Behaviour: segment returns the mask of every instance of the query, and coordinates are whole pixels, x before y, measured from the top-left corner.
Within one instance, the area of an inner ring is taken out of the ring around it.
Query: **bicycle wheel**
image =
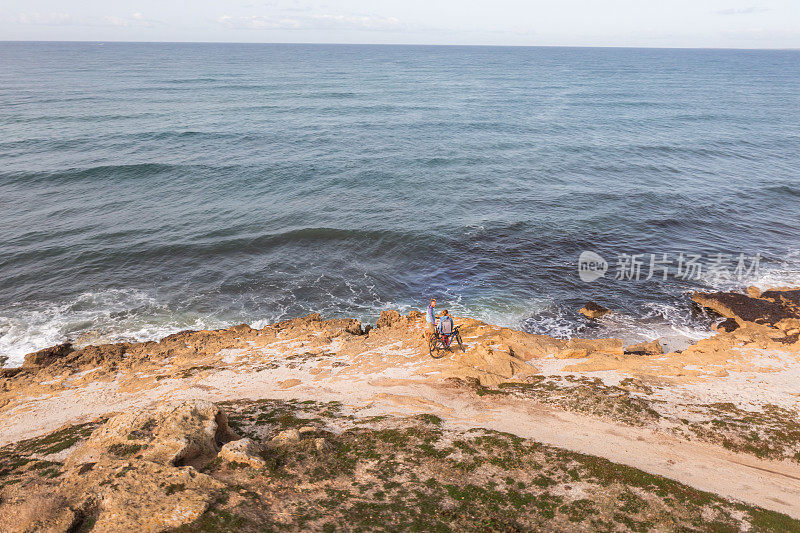
[[[456,340],[462,352],[465,352],[465,348],[461,337],[460,332],[456,332],[455,337]]]
[[[436,337],[431,337],[429,341],[429,351],[432,358],[437,359],[443,357],[445,351],[444,346],[440,338]]]

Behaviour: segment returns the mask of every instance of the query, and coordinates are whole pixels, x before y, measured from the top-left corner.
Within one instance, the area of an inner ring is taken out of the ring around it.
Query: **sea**
[[[67,340],[80,344],[153,339],[184,329],[220,328],[244,322],[256,327],[317,311],[325,318],[352,317],[373,324],[383,309],[423,309],[431,297],[455,314],[556,337],[622,337],[628,342],[660,338],[677,346],[708,336],[713,319],[691,305],[691,292],[800,284],[800,51],[446,46],[0,42],[0,352],[9,367],[21,364],[24,354]],[[576,312],[589,300],[615,311],[594,323]],[[578,270],[582,253],[593,259]]]

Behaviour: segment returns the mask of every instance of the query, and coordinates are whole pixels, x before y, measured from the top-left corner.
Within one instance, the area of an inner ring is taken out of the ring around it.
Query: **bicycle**
[[[437,359],[442,357],[445,355],[445,351],[453,352],[452,347],[452,341],[455,340],[463,353],[465,350],[460,333],[460,326],[456,326],[450,335],[441,334],[437,329],[429,339],[429,351],[432,358]]]

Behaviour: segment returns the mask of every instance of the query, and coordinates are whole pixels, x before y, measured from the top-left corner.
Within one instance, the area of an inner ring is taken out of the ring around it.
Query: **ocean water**
[[[309,45],[63,43],[0,43],[0,354],[19,365],[24,354],[69,338],[81,342],[158,338],[175,330],[247,323],[259,325],[312,312],[375,321],[381,309],[422,307],[431,295],[454,312],[551,335],[699,338],[707,334],[708,318],[690,308],[688,294],[695,289],[800,283],[800,51],[773,51]],[[761,254],[760,269],[745,279],[614,279],[618,254]],[[606,276],[588,283],[578,277],[578,255],[586,249],[598,253],[610,263]],[[589,299],[618,311],[596,325],[575,313]]]

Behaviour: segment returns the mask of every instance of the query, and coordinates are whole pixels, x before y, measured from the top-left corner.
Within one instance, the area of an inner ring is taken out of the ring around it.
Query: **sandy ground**
[[[120,372],[111,379],[92,380],[97,368],[57,377],[42,384],[57,387],[51,392],[20,399],[5,408],[0,425],[0,445],[50,432],[65,424],[72,424],[164,400],[195,399],[217,401],[264,398],[339,401],[354,415],[434,413],[444,419],[447,426],[462,428],[480,427],[509,432],[551,445],[604,458],[676,480],[707,491],[800,518],[800,464],[762,460],[707,444],[683,440],[655,429],[633,427],[567,411],[518,397],[480,397],[471,391],[436,378],[462,355],[457,353],[436,362],[420,352],[418,345],[400,340],[348,354],[338,353],[341,344],[337,338],[323,348],[324,358],[291,358],[303,354],[308,344],[285,338],[265,345],[221,350],[208,360],[211,364],[187,377],[176,377],[174,363],[166,358],[161,365],[132,375]],[[773,403],[796,407],[799,397],[792,392],[800,367],[799,361],[774,353],[738,354],[733,362],[741,369],[712,380],[705,374],[659,391],[664,400],[680,403],[736,400],[741,405]],[[535,373],[566,376],[583,361],[544,358],[530,361]],[[630,374],[618,370],[595,370],[582,373],[614,384]],[[741,364],[749,357],[758,361]]]

